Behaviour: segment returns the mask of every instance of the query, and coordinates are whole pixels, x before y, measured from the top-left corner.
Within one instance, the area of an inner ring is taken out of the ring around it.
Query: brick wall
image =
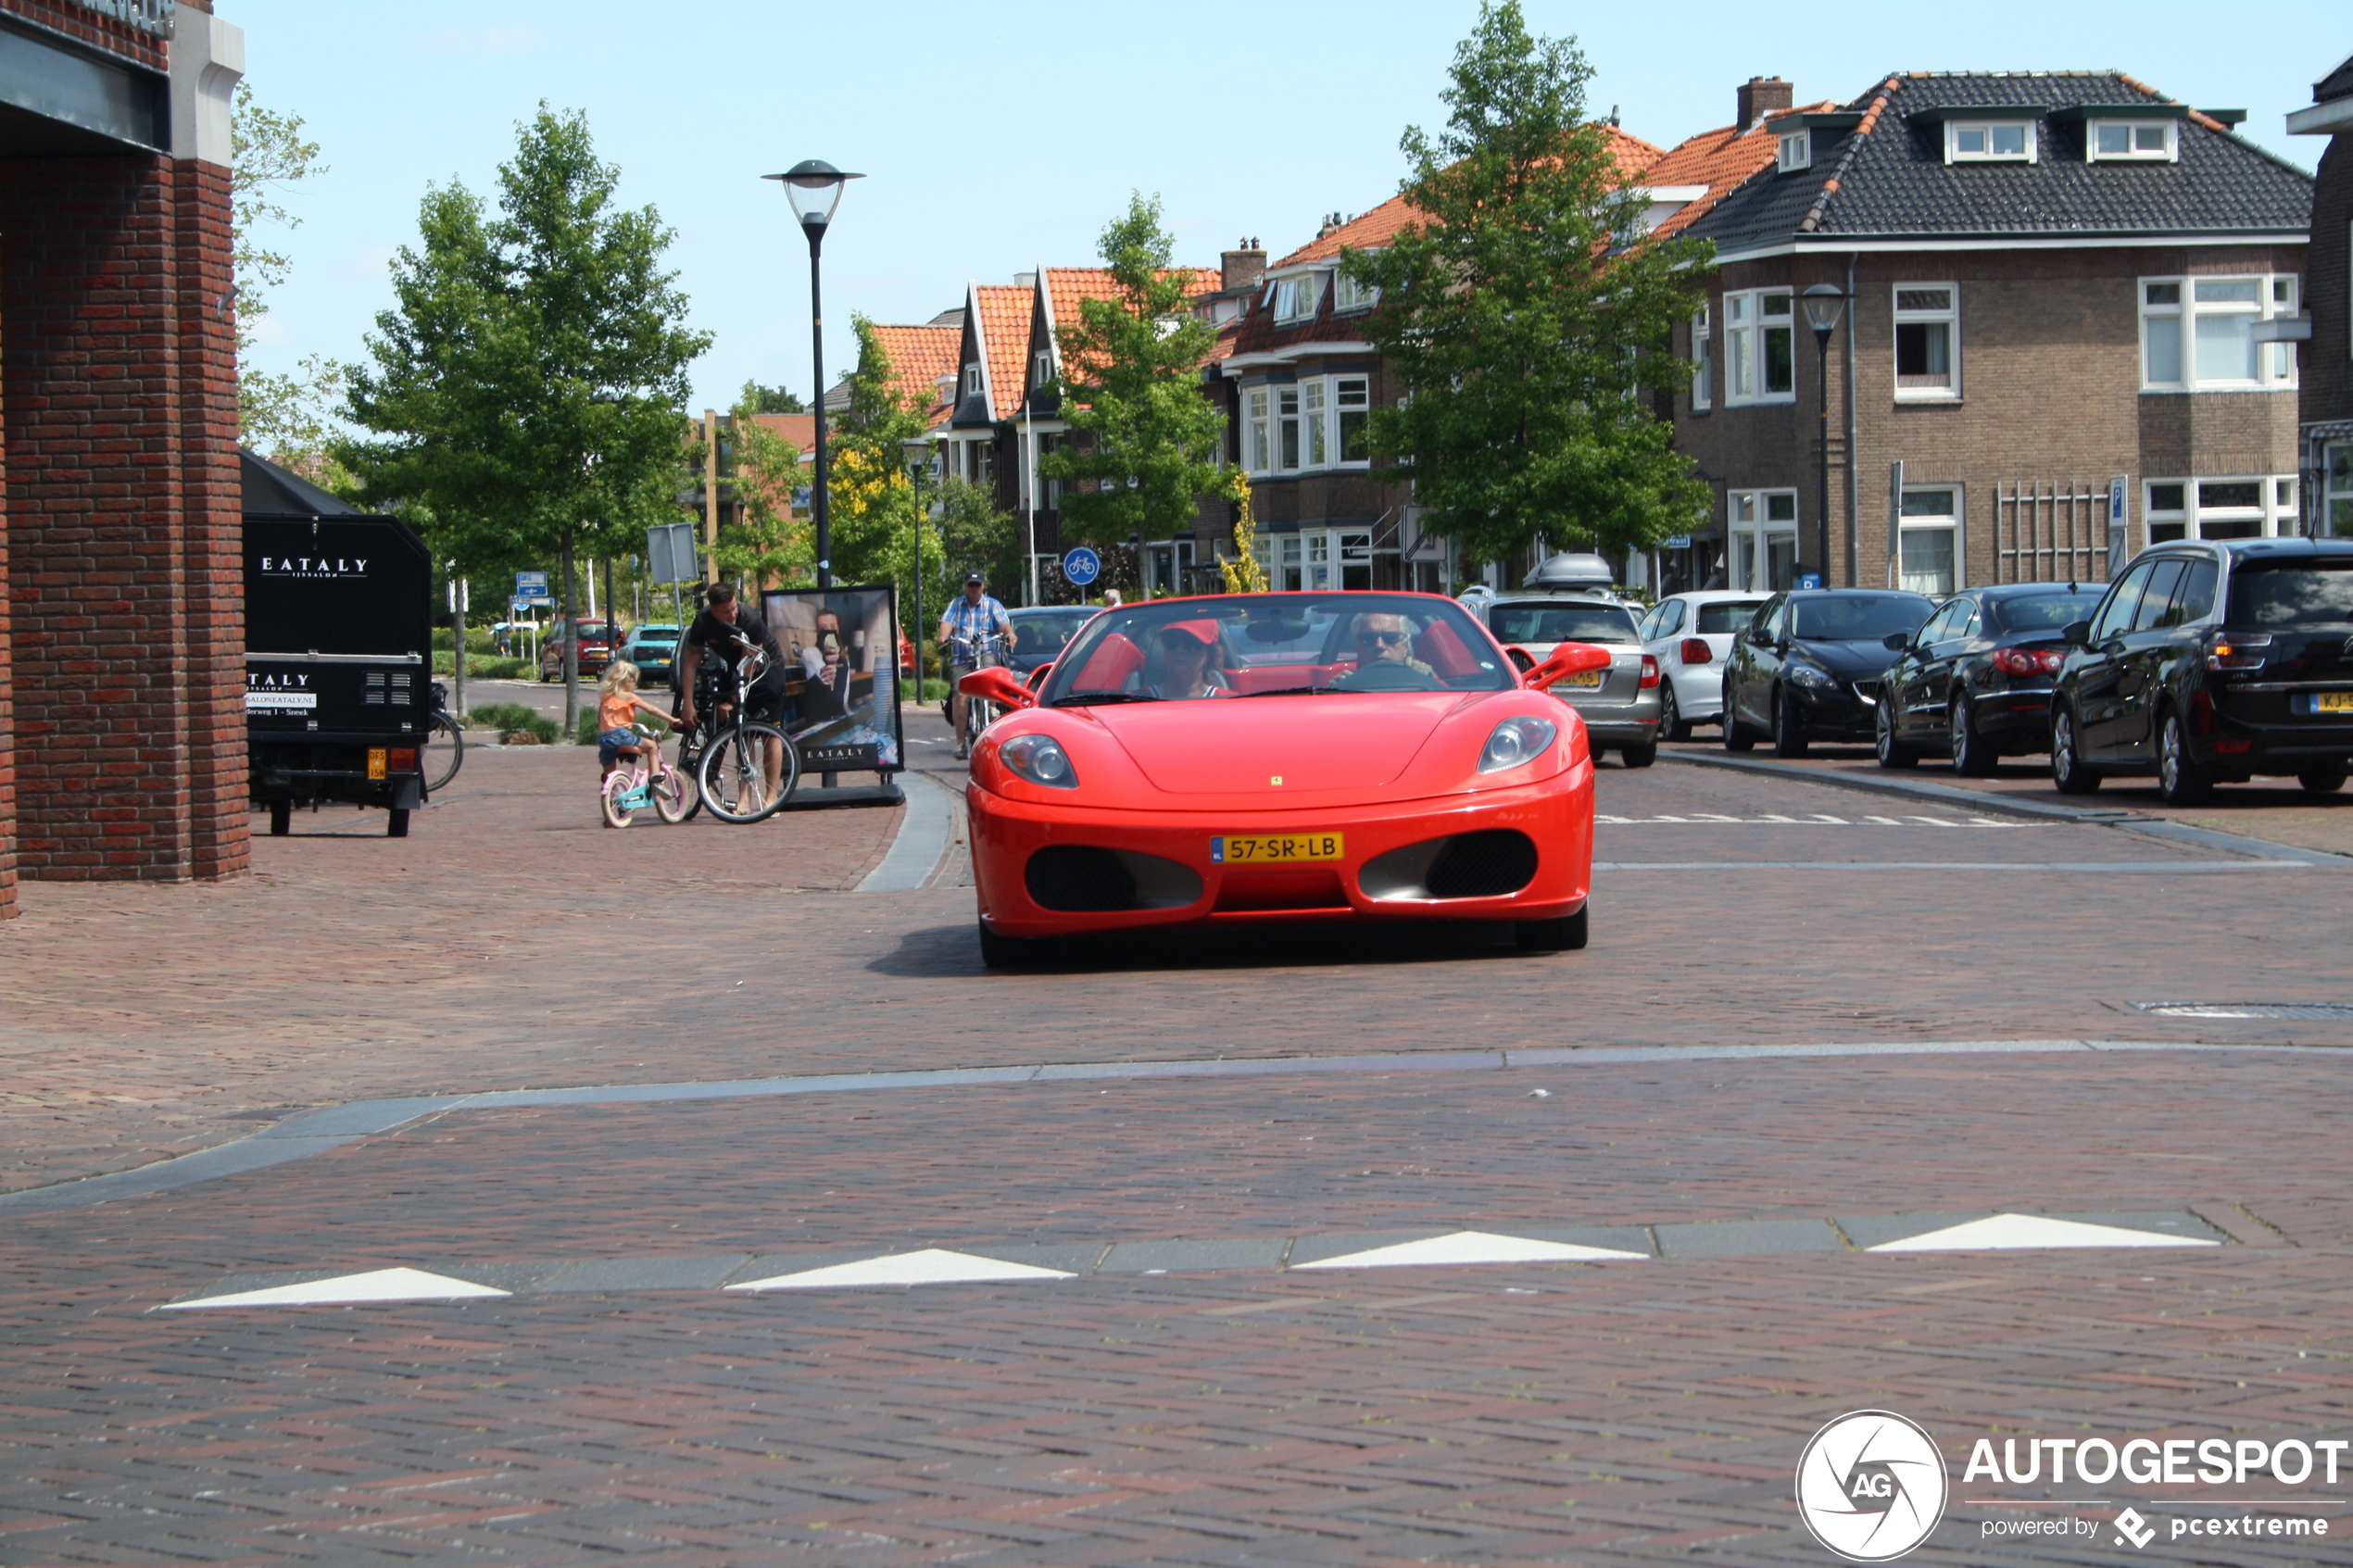
[[[179,879],[229,876],[245,869],[240,536],[227,171],[208,164],[140,156],[0,162],[0,426],[5,432],[10,664],[16,759],[15,863],[29,879]]]
[[[0,0],[0,12],[11,14],[98,49],[160,70],[168,69],[165,41],[149,35],[119,19],[66,0]],[[182,6],[209,12],[211,6],[194,0],[182,0]]]

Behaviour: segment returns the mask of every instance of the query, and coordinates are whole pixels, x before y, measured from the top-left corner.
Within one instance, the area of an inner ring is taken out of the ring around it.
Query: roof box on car
[[[1522,584],[1524,589],[1582,590],[1608,593],[1613,590],[1615,575],[1607,561],[1598,555],[1563,553],[1551,556],[1529,573]]]

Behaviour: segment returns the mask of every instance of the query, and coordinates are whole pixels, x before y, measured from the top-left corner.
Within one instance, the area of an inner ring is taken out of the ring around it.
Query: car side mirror
[[[1911,633],[1895,633],[1885,635],[1882,639],[1882,645],[1891,651],[1901,654],[1909,650],[1912,642]]]
[[[975,671],[962,677],[958,684],[958,692],[968,697],[975,697],[997,703],[1008,709],[1024,709],[1036,705],[1036,696],[1013,671],[1000,667],[990,667]]]
[[[1747,633],[1746,639],[1752,646],[1770,646],[1772,639],[1768,631],[1763,627],[1752,627]]]
[[[1044,682],[1054,667],[1051,661],[1033,670],[1026,678],[1026,685],[1033,692],[1041,688]]]
[[[1523,673],[1521,684],[1527,689],[1547,690],[1556,682],[1574,674],[1607,669],[1614,663],[1614,656],[1609,649],[1591,644],[1566,642],[1557,646],[1550,656]]]
[[[2090,621],[2070,622],[2061,630],[2060,635],[2062,640],[2071,645],[2082,646],[2088,645],[2091,629]]]

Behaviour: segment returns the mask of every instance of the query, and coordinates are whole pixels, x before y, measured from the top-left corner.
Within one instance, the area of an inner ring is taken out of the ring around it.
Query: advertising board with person
[[[763,614],[783,652],[786,688],[783,726],[792,737],[805,769],[823,771],[896,771],[904,765],[898,672],[891,652],[898,645],[895,590],[886,585],[764,591]]]

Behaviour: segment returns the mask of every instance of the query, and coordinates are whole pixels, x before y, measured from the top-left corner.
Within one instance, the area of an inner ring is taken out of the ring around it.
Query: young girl
[[[598,722],[598,752],[603,775],[610,776],[623,757],[638,758],[646,743],[631,725],[639,709],[675,727],[681,727],[654,703],[635,695],[640,672],[635,665],[617,659],[607,667],[599,684]]]

